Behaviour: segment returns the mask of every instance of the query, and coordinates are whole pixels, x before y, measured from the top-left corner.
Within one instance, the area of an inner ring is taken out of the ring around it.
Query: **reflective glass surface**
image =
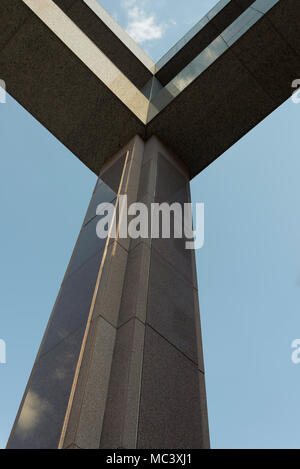
[[[36,363],[19,417],[16,424],[12,438],[9,443],[8,448],[25,449],[53,449],[57,448],[68,402],[83,335],[84,331],[84,327],[82,327],[62,341],[58,346],[45,355]]]
[[[89,259],[78,269],[71,275],[66,278],[61,292],[56,304],[40,353],[42,355],[46,353],[64,339],[71,333],[80,327],[87,319],[89,312],[96,281],[102,257],[102,252],[99,252]]]
[[[96,225],[100,217],[96,216],[86,223],[81,230],[72,258],[51,318],[36,362],[32,373],[21,409],[9,446],[11,448],[57,448],[69,400],[71,388],[93,295],[98,272],[100,267],[104,250],[106,239],[99,239],[96,232]],[[124,166],[125,156],[123,155],[102,174],[96,185],[88,211],[86,219],[91,216],[99,203],[104,202],[115,202]]]

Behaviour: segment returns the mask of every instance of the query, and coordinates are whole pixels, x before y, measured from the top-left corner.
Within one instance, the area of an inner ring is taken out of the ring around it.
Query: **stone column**
[[[129,205],[134,202],[143,202],[150,208],[152,203],[190,202],[189,174],[180,160],[153,136],[146,144],[136,137],[103,167],[43,340],[8,443],[8,448],[87,448],[209,448],[209,441],[198,298],[194,252],[185,248],[185,239],[133,239],[109,236],[105,241],[96,236],[97,223],[96,208],[101,202],[111,202],[115,204],[117,225],[125,221],[121,195],[127,195]]]

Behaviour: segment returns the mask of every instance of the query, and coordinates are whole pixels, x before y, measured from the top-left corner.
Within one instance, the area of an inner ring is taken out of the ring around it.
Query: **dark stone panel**
[[[99,217],[96,217],[83,227],[72,257],[67,273],[67,275],[70,275],[80,267],[84,262],[95,254],[98,253],[99,258],[101,259],[104,249],[106,243],[106,239],[100,239],[97,235],[96,230],[96,226],[99,220]]]
[[[195,317],[194,292],[192,284],[186,281],[169,263],[165,261],[161,254],[152,249],[151,263],[150,268],[147,310],[147,323],[152,327],[197,364],[197,346],[195,328],[196,328]]]
[[[144,164],[141,169],[139,185],[138,196],[138,201],[141,201],[147,197],[151,196],[151,200],[154,200],[156,181],[157,166],[154,157]]]
[[[219,14],[218,14],[211,20],[212,22],[215,26],[218,32],[221,33],[239,17],[243,11],[244,10],[241,5],[240,5],[234,1],[232,1],[224,7]]]
[[[8,92],[87,166],[98,175],[103,164],[137,134],[144,135],[144,125],[132,113],[97,77],[93,75],[87,67],[27,8],[30,17],[11,39],[4,49],[0,53],[0,62],[1,78],[6,81]],[[14,22],[14,16],[12,11],[11,15],[5,13],[4,20]]]
[[[77,0],[53,0],[57,5],[60,9],[61,8],[66,14],[70,8]]]
[[[204,450],[205,449],[210,449],[210,438],[208,420],[208,414],[207,403],[206,392],[205,375],[200,370],[199,373],[199,389],[200,397],[201,419],[201,426],[203,438],[202,441]]]
[[[166,159],[162,153],[158,153],[157,170],[156,187],[155,198],[155,202],[159,203],[166,202],[172,203],[173,202],[189,202],[186,187],[188,182],[185,176],[170,162]]]
[[[90,203],[84,222],[84,224],[88,223],[90,220],[96,216],[96,211],[99,204],[106,203],[106,202],[110,203],[115,204],[116,200],[116,194],[112,188],[111,188],[106,184],[102,181],[99,181]]]
[[[156,250],[158,254],[171,264],[175,270],[183,276],[189,283],[193,284],[193,275],[191,263],[191,250],[186,248],[186,242],[189,242],[185,237],[179,238],[174,238],[171,232],[171,238],[152,238],[152,247]]]
[[[233,0],[227,5],[185,45],[169,60],[167,64],[162,67],[156,74],[156,76],[164,86],[167,84],[185,67],[199,54],[222,32],[248,8],[255,0]]]
[[[46,124],[47,128],[55,131],[55,136],[62,141],[82,119],[87,118],[97,102],[98,94],[97,79],[89,71],[56,37],[48,28],[46,33],[44,24],[33,13],[30,18],[14,36],[6,47],[0,54],[0,68],[2,77],[7,77],[7,91],[36,117]]]
[[[20,414],[17,419],[11,438],[8,444],[8,449],[57,449],[69,398],[75,370],[81,345],[84,329],[80,329],[60,343],[59,345],[40,359],[35,365],[21,410]]]
[[[160,204],[164,202],[171,204],[175,203],[181,205],[181,218],[177,217],[174,212],[170,212],[170,238],[162,238],[162,223],[163,217],[159,214],[159,229],[160,237],[152,239],[152,245],[160,255],[173,265],[175,269],[183,275],[192,283],[191,251],[185,248],[187,240],[184,235],[184,204],[190,202],[187,179],[177,167],[166,158],[162,153],[158,153],[157,170],[155,198],[155,202]],[[182,231],[183,236],[176,238],[175,227],[178,223]],[[155,221],[152,218],[152,223]]]
[[[90,109],[90,113],[87,119],[83,119],[65,139],[64,144],[77,156],[96,174],[99,175],[101,169],[104,164],[120,150],[137,134],[144,139],[145,131],[145,126],[111,91],[98,81],[98,100],[94,107]],[[81,93],[84,100],[84,87]]]
[[[261,19],[255,29],[250,29],[246,37],[242,37],[237,43],[233,45],[232,50],[239,58],[260,84],[263,89],[276,101],[289,98],[291,94],[291,84],[295,77],[300,77],[300,58],[282,38],[271,24],[268,19]],[[260,47],[263,42],[265,43],[264,47]],[[260,50],[259,54],[256,52]]]
[[[146,319],[146,310],[149,278],[150,258],[150,247],[142,241],[136,247],[129,252],[124,283],[119,318],[119,326],[123,324],[134,317],[138,317],[143,323]]]
[[[227,51],[176,98],[156,117],[147,125],[147,138],[153,135],[159,135],[162,141],[180,156],[189,168],[192,178],[196,175],[230,147],[276,108],[280,103],[275,103],[264,91],[251,74],[247,71],[238,58],[229,51]]]
[[[71,444],[75,444],[81,448],[86,449],[96,449],[99,447],[102,425],[106,403],[107,389],[108,389],[112,358],[115,344],[115,329],[101,317],[91,323],[85,344],[75,392],[72,400],[72,404],[62,447],[67,448]]]
[[[144,332],[145,327],[139,320],[133,319],[118,329],[112,367],[110,382],[100,446],[101,449],[135,447],[138,422],[142,361],[143,354]],[[125,443],[128,442],[129,446]]]
[[[138,448],[157,449],[167,448],[172,449],[191,449],[203,447],[203,431],[201,427],[201,413],[199,393],[199,383],[197,367],[181,353],[148,326],[146,326],[140,412],[138,439]]]
[[[273,7],[268,13],[268,17],[286,42],[300,55],[300,2],[293,0],[286,0],[280,2]],[[294,78],[300,78],[295,76]]]
[[[201,52],[218,36],[218,32],[214,24],[210,23],[205,26],[200,32],[193,37],[191,41],[190,41],[178,51],[175,56],[170,59],[167,64],[162,67],[155,75],[162,85],[165,86],[184,68]]]
[[[85,219],[84,224],[96,216],[96,210],[99,204],[107,202],[114,204],[116,203],[116,197],[119,190],[122,174],[124,167],[126,154],[124,154],[102,174],[97,183],[93,194],[91,200]]]
[[[102,255],[97,254],[85,262],[80,268],[67,278],[63,284],[61,292],[50,320],[40,352],[40,356],[47,352],[74,331],[87,321],[96,281],[101,262]]]
[[[0,37],[0,50],[4,48],[6,44],[14,35],[18,30],[24,23],[29,16],[29,9],[24,3],[19,0],[1,0],[0,5],[0,16],[1,20]],[[1,79],[5,79],[2,69],[1,70]]]
[[[244,10],[245,10],[250,7],[252,3],[254,3],[255,0],[234,0],[235,2],[236,3],[242,7],[243,9]]]
[[[152,74],[142,63],[101,20],[87,5],[80,1],[77,1],[68,11],[68,15],[74,22],[96,45],[136,86],[141,89],[152,77]]]
[[[115,195],[117,195],[120,186],[122,174],[123,172],[126,159],[126,153],[125,153],[119,158],[105,171],[101,174],[101,181],[102,181],[109,187],[114,191]]]
[[[99,317],[99,315],[106,319],[109,323],[115,327],[117,327],[122,293],[128,255],[126,250],[117,240],[112,240],[109,245],[105,254],[105,259],[103,267],[101,271],[101,278],[97,293],[93,311],[93,318]]]

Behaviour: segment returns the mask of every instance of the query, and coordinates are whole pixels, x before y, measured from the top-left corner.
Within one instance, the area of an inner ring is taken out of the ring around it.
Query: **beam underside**
[[[175,149],[190,170],[190,178],[195,176],[286,100],[291,95],[291,82],[300,74],[299,45],[300,4],[291,0],[281,1],[260,20],[146,126],[128,110],[110,90],[98,80],[38,18],[21,2],[11,0],[1,5],[3,21],[7,23],[0,36],[0,62],[1,78],[6,81],[8,91],[18,101],[87,166],[98,175],[103,164],[137,133],[144,139],[156,134],[171,148]]]

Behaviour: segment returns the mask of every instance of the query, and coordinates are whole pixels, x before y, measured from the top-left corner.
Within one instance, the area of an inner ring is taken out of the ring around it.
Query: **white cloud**
[[[128,24],[126,30],[128,33],[136,42],[141,43],[152,40],[162,38],[163,35],[168,26],[164,23],[158,23],[154,14],[147,14],[144,7],[140,7],[136,5],[136,0],[124,0],[123,5],[126,10],[128,18]]]

